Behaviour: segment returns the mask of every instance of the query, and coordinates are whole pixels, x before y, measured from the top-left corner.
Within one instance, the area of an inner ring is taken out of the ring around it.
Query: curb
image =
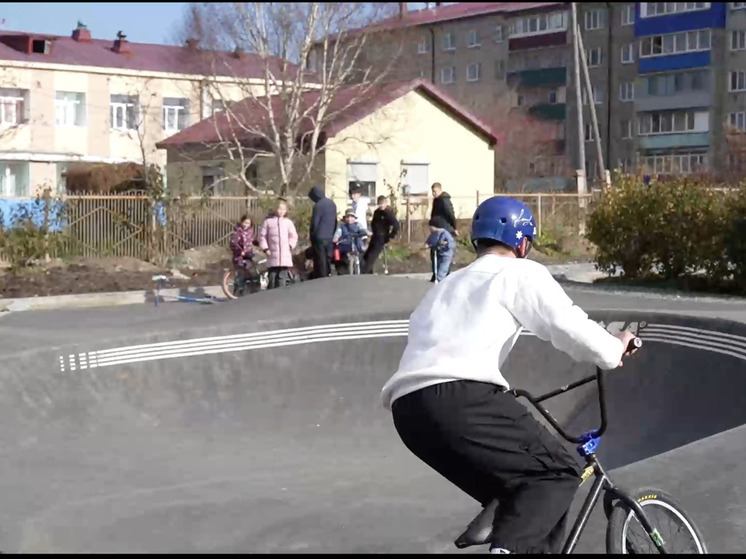
[[[0,299],[0,317],[11,312],[103,307],[155,303],[155,289],[134,291],[93,293],[7,299]],[[589,264],[571,264],[567,265],[556,265],[547,267],[557,280],[591,284],[595,276],[604,277],[598,272],[591,278],[588,272],[572,273],[580,267],[588,268]],[[226,300],[220,285],[194,288],[169,288],[160,290],[161,295],[167,297],[196,297],[211,296],[221,300]],[[405,273],[401,274],[392,274],[388,277],[396,277],[421,280],[427,280],[431,277],[431,273]]]
[[[37,310],[46,310],[114,306],[150,303],[155,304],[155,289],[137,291],[111,292],[94,293],[8,299],[0,299],[0,316],[8,312],[15,312]],[[160,291],[161,297],[200,297],[209,296],[221,299],[225,299],[221,286],[207,286],[195,288],[167,288]]]

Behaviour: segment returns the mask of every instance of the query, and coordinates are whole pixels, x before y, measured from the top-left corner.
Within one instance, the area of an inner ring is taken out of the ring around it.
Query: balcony
[[[711,51],[703,51],[701,52],[696,52],[658,56],[647,58],[640,58],[639,63],[639,74],[643,74],[659,72],[680,70],[684,69],[706,67],[710,66],[711,60]]]
[[[563,67],[559,68],[550,68],[512,72],[507,75],[508,79],[518,79],[521,86],[565,85],[567,79],[566,72],[566,68]]]
[[[536,118],[544,120],[556,120],[563,121],[566,117],[566,105],[557,103],[553,104],[547,103],[532,105],[528,110],[530,115]]]
[[[636,90],[635,106],[636,110],[641,112],[656,111],[660,111],[672,109],[679,109],[705,107],[710,107],[712,103],[712,96],[710,92],[706,91],[701,91],[668,95],[657,95],[639,96]]]
[[[641,150],[651,150],[677,148],[692,147],[706,147],[710,145],[710,132],[698,133],[668,134],[661,135],[638,136],[638,145]]]

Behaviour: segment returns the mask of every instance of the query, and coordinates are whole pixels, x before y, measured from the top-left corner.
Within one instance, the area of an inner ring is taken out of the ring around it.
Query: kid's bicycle
[[[566,540],[561,553],[568,554],[574,550],[595,506],[603,492],[604,511],[608,522],[606,532],[606,549],[608,554],[674,553],[707,554],[706,545],[698,528],[679,502],[666,492],[657,488],[645,487],[628,492],[615,485],[601,465],[596,454],[601,438],[607,427],[604,377],[608,372],[597,368],[595,374],[537,397],[524,390],[517,389],[508,391],[517,397],[525,397],[565,440],[578,444],[577,451],[585,461],[581,485],[591,477],[596,476],[593,485]],[[576,437],[567,434],[541,402],[594,381],[597,381],[601,416],[601,427]],[[491,540],[492,522],[498,503],[495,499],[470,524],[462,535],[453,543],[460,549],[475,545],[489,544]],[[638,338],[634,338],[629,349],[640,348],[643,342]]]

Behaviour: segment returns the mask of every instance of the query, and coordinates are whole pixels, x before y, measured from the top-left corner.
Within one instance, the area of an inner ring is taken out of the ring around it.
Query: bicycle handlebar
[[[573,437],[565,432],[547,409],[542,406],[541,402],[593,381],[596,380],[598,384],[598,390],[601,419],[601,426],[597,429],[591,432],[593,437],[601,437],[607,428],[607,422],[604,381],[606,372],[596,366],[596,373],[573,383],[569,384],[538,397],[535,397],[525,390],[517,389],[510,391],[517,397],[525,397],[541,414],[562,437],[571,443],[582,444],[588,441],[582,437]],[[636,336],[630,342],[628,346],[625,350],[626,354],[642,347],[642,340]]]

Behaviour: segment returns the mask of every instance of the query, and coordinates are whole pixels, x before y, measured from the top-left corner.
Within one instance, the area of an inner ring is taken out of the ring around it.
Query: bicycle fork
[[[639,503],[615,486],[608,477],[606,473],[592,454],[582,474],[581,485],[593,475],[597,476],[594,483],[571,530],[561,553],[566,554],[572,553],[589,518],[600,496],[602,491],[606,493],[604,497],[604,508],[608,520],[612,509],[612,502],[616,499],[621,500],[633,513],[640,522],[653,543],[661,554],[666,554],[665,543],[657,529],[653,527]]]

